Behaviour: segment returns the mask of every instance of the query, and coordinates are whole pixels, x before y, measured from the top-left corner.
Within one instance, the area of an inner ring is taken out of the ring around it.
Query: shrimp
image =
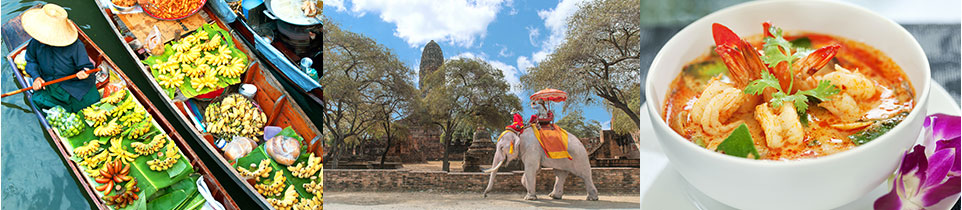
[[[863,101],[873,97],[878,92],[874,82],[866,77],[862,74],[857,72],[853,72],[838,65],[835,66],[836,71],[823,75],[820,79],[827,80],[840,89],[840,93],[830,97],[830,100],[819,103],[818,106],[822,107],[840,118],[844,122],[848,122],[857,120],[861,118],[863,114],[860,110],[857,101]]]
[[[712,79],[706,88],[700,95],[692,106],[689,119],[696,125],[701,127],[704,132],[712,136],[727,134],[740,124],[739,122],[725,123],[740,106],[746,103],[748,96],[740,89],[733,87],[731,84],[723,82],[716,77]]]
[[[804,133],[800,120],[792,103],[784,102],[780,108],[779,113],[775,113],[769,107],[767,102],[756,106],[755,118],[760,124],[765,135],[766,145],[770,148],[783,148],[787,143],[791,145],[797,145],[803,141]]]

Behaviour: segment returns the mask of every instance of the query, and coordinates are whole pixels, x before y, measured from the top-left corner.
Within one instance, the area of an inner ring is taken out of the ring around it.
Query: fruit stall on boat
[[[298,104],[294,102],[278,80],[262,66],[262,60],[253,53],[237,37],[237,33],[200,0],[196,8],[186,8],[182,5],[159,5],[132,5],[133,9],[127,9],[105,0],[97,2],[104,16],[131,56],[140,61],[138,65],[154,89],[175,113],[176,119],[189,127],[190,133],[204,146],[203,151],[210,156],[230,175],[229,180],[242,188],[247,196],[258,201],[261,208],[288,209],[295,206],[301,209],[320,209],[322,204],[322,151],[320,132]],[[185,14],[163,15],[164,8],[176,7]]]
[[[58,106],[42,111],[32,100],[33,90],[25,91],[24,96],[54,144],[58,152],[95,206],[100,209],[202,209],[205,205],[219,206],[223,209],[239,209],[218,181],[189,146],[144,94],[78,26],[78,39],[84,44],[90,60],[99,70],[89,76],[96,77],[98,93],[103,96],[100,101],[73,114]],[[4,44],[9,47],[16,46],[5,57],[12,66],[17,83],[22,87],[31,87],[34,78],[24,72],[26,48],[31,38],[22,30],[19,16],[3,24]]]

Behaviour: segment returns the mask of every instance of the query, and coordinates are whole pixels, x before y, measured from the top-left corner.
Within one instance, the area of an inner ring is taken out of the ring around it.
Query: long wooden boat
[[[257,89],[256,93],[252,98],[254,102],[258,104],[267,116],[267,126],[290,127],[304,140],[302,144],[311,145],[309,151],[314,153],[318,157],[323,157],[323,151],[320,145],[322,135],[313,122],[306,115],[300,106],[291,99],[290,95],[270,72],[261,66],[261,61],[240,41],[236,39],[237,35],[232,29],[216,16],[210,7],[206,6],[195,15],[203,18],[205,23],[214,25],[231,32],[230,40],[234,46],[252,59],[246,72],[241,76],[242,80],[241,84],[253,84]],[[266,209],[273,208],[264,196],[260,195],[254,186],[254,180],[243,177],[225,156],[216,144],[218,139],[206,131],[202,120],[203,112],[210,102],[201,100],[177,98],[172,99],[156,80],[152,74],[149,67],[142,63],[137,63],[141,71],[147,78],[153,88],[176,114],[176,119],[188,127],[192,136],[204,146],[203,151],[217,162],[219,167],[230,175],[229,180],[243,189],[242,194],[256,201],[259,209]],[[95,1],[115,33],[122,43],[128,43],[125,47],[130,56],[141,62],[147,58],[144,47],[137,43],[143,43],[132,32],[129,25],[117,14],[97,1]],[[240,84],[226,87],[224,93],[233,93],[238,91]],[[195,29],[186,28],[184,34],[188,33]],[[187,25],[179,21],[178,25]],[[131,18],[126,21],[136,21]]]
[[[146,111],[153,119],[158,127],[175,143],[196,173],[200,174],[203,180],[208,187],[213,199],[221,203],[228,210],[240,209],[205,165],[166,119],[141,91],[91,39],[75,24],[79,33],[79,38],[85,45],[86,51],[91,61],[98,67],[102,69],[100,73],[106,73],[118,77],[125,88],[119,91],[129,91],[134,100],[140,103]],[[71,159],[72,153],[67,141],[63,140],[48,122],[46,117],[38,107],[32,102],[33,90],[22,93],[47,133],[54,141],[57,151],[66,163],[75,178],[79,180],[87,195],[99,209],[109,209],[108,206],[95,189],[96,183],[91,179],[86,178],[79,164]],[[19,54],[24,53],[30,38],[22,29],[20,23],[20,15],[3,24],[4,38],[5,45],[9,47],[15,46],[5,57],[13,70],[16,80],[21,87],[29,87],[33,79],[22,74],[15,63],[14,58]],[[98,84],[98,89],[104,89],[107,81]]]

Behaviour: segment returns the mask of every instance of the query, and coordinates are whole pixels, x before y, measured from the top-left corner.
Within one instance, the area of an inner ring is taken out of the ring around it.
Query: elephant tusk
[[[494,171],[495,171],[500,168],[505,161],[502,161],[500,162],[495,166],[491,168],[483,170],[484,173],[490,173]]]

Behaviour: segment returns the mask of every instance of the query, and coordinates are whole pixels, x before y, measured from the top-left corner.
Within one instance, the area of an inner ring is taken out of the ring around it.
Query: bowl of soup
[[[902,154],[913,145],[921,129],[931,82],[929,64],[918,42],[900,25],[871,11],[846,3],[830,1],[759,1],[744,3],[717,11],[690,24],[671,38],[658,53],[648,71],[645,89],[648,111],[658,141],[673,167],[696,189],[715,200],[739,209],[831,209],[855,200],[878,186],[894,172]]]

